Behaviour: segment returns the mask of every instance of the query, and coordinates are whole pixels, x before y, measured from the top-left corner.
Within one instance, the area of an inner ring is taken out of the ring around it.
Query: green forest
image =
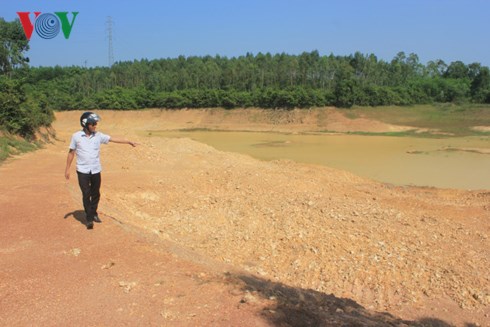
[[[135,109],[151,107],[168,108],[191,108],[214,107],[306,108],[316,106],[335,106],[339,107],[425,104],[437,102],[465,102],[490,103],[490,70],[477,63],[467,65],[460,61],[447,64],[440,60],[432,61],[425,65],[420,63],[416,54],[399,53],[389,62],[378,60],[374,54],[362,54],[358,52],[348,56],[320,55],[317,50],[296,55],[261,53],[229,58],[220,56],[184,57],[115,63],[112,67],[85,68],[81,67],[42,67],[16,70],[14,78],[27,82],[26,92],[46,101],[48,106],[58,110],[75,109]]]
[[[416,54],[400,52],[390,61],[378,59],[375,54],[364,54],[359,52],[346,56],[322,55],[316,50],[294,55],[290,54],[248,53],[238,57],[210,56],[195,56],[149,60],[145,59],[116,63],[110,67],[30,67],[27,55],[29,45],[18,21],[8,22],[0,18],[0,126],[3,130],[29,136],[37,127],[50,124],[53,118],[52,110],[95,109],[115,109],[120,110],[150,108],[203,108],[222,107],[228,109],[254,107],[276,109],[306,108],[328,106],[347,108],[354,106],[373,106],[429,104],[438,103],[490,103],[490,69],[478,63],[467,64],[460,61],[448,63],[438,59],[422,64]]]

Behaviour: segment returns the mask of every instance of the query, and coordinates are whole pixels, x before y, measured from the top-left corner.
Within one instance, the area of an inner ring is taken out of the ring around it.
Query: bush
[[[95,99],[97,104],[100,109],[114,109],[118,110],[129,109],[136,109],[137,105],[134,96],[130,90],[124,89],[121,87],[114,87],[116,88],[106,90],[101,92],[96,95]]]
[[[25,136],[33,134],[33,126],[30,126],[28,114],[25,109],[21,108],[21,104],[26,100],[26,97],[20,82],[16,80],[11,80],[4,76],[0,76],[0,126],[4,128],[7,131],[16,134],[20,134]]]
[[[37,143],[31,143],[22,139],[9,136],[0,136],[0,162],[1,162],[8,158],[11,154],[15,154],[27,152],[32,151],[40,147]]]

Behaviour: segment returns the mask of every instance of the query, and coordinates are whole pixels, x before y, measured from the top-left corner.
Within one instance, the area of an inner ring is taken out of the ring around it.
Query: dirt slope
[[[304,123],[295,124],[297,117],[271,124],[259,113],[253,118],[227,117],[227,113],[146,111],[142,112],[104,112],[100,129],[110,135],[135,138],[142,144],[134,149],[121,145],[111,144],[103,149],[103,195],[100,210],[104,222],[91,231],[85,230],[76,180],[64,181],[63,171],[70,134],[76,129],[80,111],[57,114],[56,128],[58,140],[43,150],[11,160],[0,167],[0,222],[0,325],[16,326],[34,325],[303,326],[378,326],[427,325],[437,326],[475,324],[490,325],[490,268],[489,261],[490,193],[389,186],[360,178],[342,171],[284,161],[262,162],[241,155],[225,153],[187,139],[165,139],[146,137],[144,131],[152,129],[221,126],[225,129],[302,129],[308,120],[317,125],[319,115],[302,117]],[[344,118],[334,119],[338,113],[331,111],[329,124],[341,124]]]

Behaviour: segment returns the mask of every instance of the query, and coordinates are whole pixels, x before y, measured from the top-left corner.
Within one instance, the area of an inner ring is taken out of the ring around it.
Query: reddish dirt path
[[[104,221],[89,232],[76,218],[83,219],[77,211],[80,207],[69,195],[65,182],[60,174],[63,170],[64,154],[58,145],[11,161],[0,167],[1,184],[0,189],[1,224],[0,237],[0,325],[5,326],[37,325],[42,326],[70,325],[74,326],[145,325],[159,326],[166,325],[179,326],[244,325],[267,326],[266,320],[260,317],[260,306],[239,304],[245,294],[239,285],[231,281],[221,271],[187,261],[170,253],[167,246],[133,230],[128,229],[102,214]]]

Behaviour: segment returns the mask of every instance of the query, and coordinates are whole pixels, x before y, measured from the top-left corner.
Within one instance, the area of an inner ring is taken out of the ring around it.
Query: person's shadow
[[[82,210],[76,210],[65,214],[64,219],[66,219],[70,217],[71,216],[78,221],[83,225],[85,225],[87,224],[86,215],[84,211]]]

